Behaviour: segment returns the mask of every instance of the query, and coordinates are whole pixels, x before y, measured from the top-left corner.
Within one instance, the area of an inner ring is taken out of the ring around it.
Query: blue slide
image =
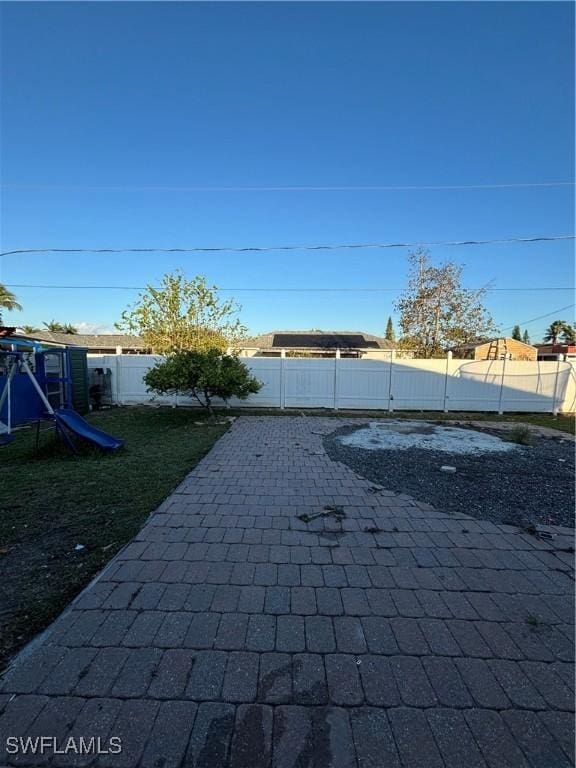
[[[124,440],[116,438],[96,428],[89,423],[73,409],[60,408],[54,410],[54,417],[58,426],[66,429],[79,437],[84,439],[96,445],[102,449],[111,451],[116,450],[124,445]]]

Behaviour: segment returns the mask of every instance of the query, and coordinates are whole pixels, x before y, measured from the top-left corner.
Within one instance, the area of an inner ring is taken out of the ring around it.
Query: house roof
[[[547,351],[548,352],[571,352],[576,351],[576,345],[559,342],[555,344],[549,343],[539,343],[533,345],[541,352]]]
[[[21,334],[27,338],[35,339],[41,341],[72,346],[77,346],[89,349],[96,349],[109,348],[114,349],[118,347],[133,349],[144,349],[145,345],[141,339],[137,336],[122,334],[70,334],[58,332],[44,331],[39,331],[32,334]]]
[[[475,342],[460,345],[450,348],[453,350],[467,350],[474,349],[478,347],[496,342],[496,343],[507,342],[513,342],[532,349],[533,345],[520,341],[511,337],[495,337],[491,339],[487,339]]]
[[[241,345],[244,348],[275,349],[327,349],[331,350],[340,349],[395,349],[396,344],[384,338],[358,331],[333,331],[311,330],[309,331],[275,331],[250,338],[243,341]]]

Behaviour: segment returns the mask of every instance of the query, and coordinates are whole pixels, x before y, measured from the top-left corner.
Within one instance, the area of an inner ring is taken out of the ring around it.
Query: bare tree
[[[400,314],[400,324],[402,332],[401,347],[413,350],[417,356],[427,358],[443,356],[449,348],[491,337],[497,333],[497,328],[484,305],[485,289],[473,290],[464,288],[461,283],[463,267],[452,262],[446,262],[439,266],[434,266],[426,249],[419,249],[409,255],[409,273],[408,288],[396,303],[396,308]]]

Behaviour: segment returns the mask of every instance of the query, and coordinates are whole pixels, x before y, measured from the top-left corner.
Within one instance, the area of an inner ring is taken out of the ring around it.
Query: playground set
[[[107,451],[114,451],[121,447],[125,442],[92,426],[81,416],[89,410],[86,350],[79,347],[65,346],[46,346],[32,339],[14,336],[0,336],[0,446],[9,444],[13,439],[14,428],[36,423],[38,439],[41,422],[49,422],[71,451],[77,454],[76,437]]]

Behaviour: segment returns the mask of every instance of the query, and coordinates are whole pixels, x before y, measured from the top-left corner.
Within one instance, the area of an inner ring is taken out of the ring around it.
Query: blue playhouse
[[[104,450],[115,450],[123,445],[123,441],[97,429],[87,422],[81,415],[89,410],[88,380],[86,350],[80,347],[68,346],[48,346],[34,340],[16,336],[2,336],[0,340],[0,446],[12,442],[14,428],[32,424],[39,425],[42,420],[50,421],[70,449],[76,452],[75,438],[80,438],[96,445]]]

